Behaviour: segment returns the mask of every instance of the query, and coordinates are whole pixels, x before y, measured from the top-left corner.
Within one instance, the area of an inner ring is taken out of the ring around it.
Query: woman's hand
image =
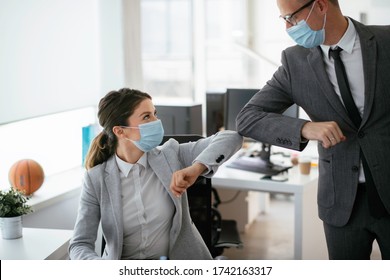
[[[189,187],[194,184],[197,178],[205,171],[207,167],[204,165],[200,163],[197,162],[193,164],[193,165],[183,169],[177,171],[173,173],[171,181],[170,188],[172,192],[176,197],[180,197],[186,190]]]

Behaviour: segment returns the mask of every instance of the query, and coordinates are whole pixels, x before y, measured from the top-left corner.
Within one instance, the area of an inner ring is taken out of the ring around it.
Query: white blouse
[[[127,163],[116,156],[116,160],[120,173],[122,189],[123,218],[124,226],[124,235],[122,255],[122,259],[158,259],[162,256],[168,256],[169,244],[169,235],[175,208],[172,200],[167,191],[159,180],[157,176],[150,167],[147,161],[147,153],[145,153],[136,164]]]

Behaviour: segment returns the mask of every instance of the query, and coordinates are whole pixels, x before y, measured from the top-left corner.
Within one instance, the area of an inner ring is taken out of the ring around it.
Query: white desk
[[[226,163],[219,168],[219,169],[212,179],[213,187],[220,188],[264,192],[294,194],[294,259],[327,259],[327,252],[324,233],[322,225],[322,221],[318,218],[317,201],[318,168],[312,168],[311,175],[301,175],[297,166],[288,170],[288,180],[284,182],[277,182],[260,178],[264,177],[260,174],[226,167]]]
[[[67,252],[69,241],[72,236],[73,231],[71,230],[43,229],[33,228],[23,228],[23,236],[22,238],[7,240],[0,238],[0,260],[51,260],[68,259],[68,254]]]

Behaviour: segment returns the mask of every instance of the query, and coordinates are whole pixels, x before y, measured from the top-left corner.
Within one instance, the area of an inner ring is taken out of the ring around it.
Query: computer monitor
[[[236,118],[238,114],[241,110],[247,103],[260,89],[236,88],[227,88],[225,95],[225,101],[224,122],[224,126],[226,130],[236,130]]]
[[[228,167],[261,173],[268,176],[276,175],[288,169],[290,167],[281,166],[273,164],[270,159],[271,153],[271,145],[267,143],[261,143],[262,148],[260,151],[256,151],[250,156],[242,156],[236,159],[229,164]],[[260,89],[250,89],[228,88],[225,95],[225,129],[230,130],[236,130],[236,123],[235,121],[238,114],[245,105]],[[299,114],[299,107],[294,104],[286,110],[283,114],[291,117],[298,118]]]
[[[220,131],[223,126],[224,128],[224,119],[225,95],[226,91],[207,91],[206,94],[206,136],[210,136]]]
[[[166,135],[183,134],[197,134],[202,135],[203,131],[202,122],[202,104],[175,105],[161,104],[156,104],[155,107],[157,111],[157,116],[162,122],[164,127],[164,131]]]

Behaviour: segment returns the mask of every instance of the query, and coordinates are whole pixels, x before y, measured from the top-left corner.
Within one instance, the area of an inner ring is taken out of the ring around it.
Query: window
[[[217,90],[232,87],[249,87],[258,88],[259,86],[257,77],[258,73],[259,62],[247,53],[249,39],[248,32],[248,9],[246,0],[207,0],[205,5],[206,23],[206,85],[208,90]]]
[[[194,91],[196,91],[194,81],[194,61],[199,61],[199,55],[203,56],[204,62],[196,74],[201,77],[207,90],[220,89],[231,87],[259,87],[259,61],[248,53],[248,0],[196,0],[202,1],[203,9],[200,16],[195,14],[195,4],[200,4],[191,0],[141,0],[141,11],[142,61],[144,84],[144,89],[155,97],[166,100],[174,99],[177,104],[178,100],[195,101]],[[204,37],[200,39],[204,44],[194,44],[195,39],[194,28],[195,17],[203,19]]]
[[[178,99],[193,100],[193,61],[192,38],[192,0],[141,0],[142,68],[143,66],[144,89],[155,97],[166,97]]]

